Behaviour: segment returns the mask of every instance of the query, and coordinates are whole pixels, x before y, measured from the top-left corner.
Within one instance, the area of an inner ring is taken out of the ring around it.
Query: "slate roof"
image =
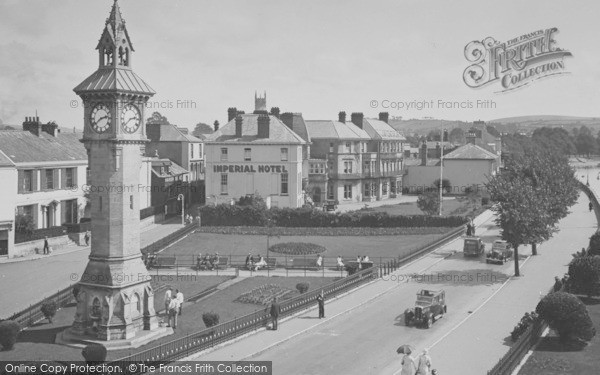
[[[329,120],[306,120],[307,129],[311,139],[332,139],[355,140],[369,140],[372,138],[367,134],[368,133],[351,122],[345,123]]]
[[[80,141],[82,133],[59,133],[56,138],[44,132],[38,137],[27,131],[0,131],[0,150],[14,163],[47,162],[58,161],[62,162],[67,161],[83,161],[87,162],[88,158],[84,145]]]
[[[235,119],[231,120],[217,131],[211,134],[206,135],[206,142],[229,143],[242,143],[265,144],[305,144],[306,142],[299,135],[295,133],[275,116],[269,115],[270,121],[268,138],[257,138],[258,126],[258,114],[242,114],[243,121],[242,126],[242,137],[236,137],[235,132],[236,128]]]
[[[165,159],[154,159],[151,161],[152,169],[153,174],[161,178],[165,178],[170,177],[177,176],[188,173],[188,171],[174,162],[169,159],[163,158]],[[164,166],[168,168],[168,173],[160,174],[160,167]]]
[[[388,124],[385,122],[377,119],[365,118],[363,120],[363,128],[369,135],[372,139],[379,140],[396,140],[405,141],[406,139],[404,136]]]
[[[102,67],[95,72],[73,89],[78,94],[86,92],[110,92],[118,90],[122,90],[132,92],[146,94],[155,94],[154,90],[142,79],[130,69],[126,68]]]
[[[8,158],[0,149],[0,167],[13,166],[14,166],[14,163],[10,160],[12,159]]]
[[[490,152],[479,146],[470,143],[456,149],[448,154],[444,155],[444,159],[474,159],[493,160],[497,160],[498,156]]]
[[[160,142],[168,141],[181,142],[202,142],[202,139],[196,137],[190,134],[186,134],[179,129],[176,125],[170,124],[161,124],[160,135]]]

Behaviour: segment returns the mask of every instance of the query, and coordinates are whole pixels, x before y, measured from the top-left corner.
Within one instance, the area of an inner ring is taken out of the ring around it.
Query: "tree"
[[[452,186],[449,180],[447,179],[442,179],[442,189],[445,193],[449,193],[452,192]],[[436,179],[433,184],[438,191],[439,191],[440,185],[440,179]]]
[[[466,142],[466,138],[465,133],[463,129],[459,127],[456,127],[451,130],[449,134],[449,141],[452,143],[462,144]]]
[[[545,220],[547,216],[544,205],[540,204],[537,194],[533,187],[526,181],[516,178],[507,172],[495,177],[486,185],[492,200],[498,203],[492,208],[497,215],[496,222],[501,229],[502,239],[508,242],[514,248],[514,268],[515,276],[520,276],[518,247],[522,245],[538,241],[542,238],[549,238],[553,228],[549,227]]]
[[[585,305],[575,296],[571,294],[562,292],[555,292],[547,295],[539,302],[536,308],[536,312],[548,323],[550,327],[557,332],[562,342],[566,342],[570,340],[578,340],[589,341],[595,336],[596,332]]]
[[[20,326],[17,322],[10,320],[0,321],[0,346],[5,350],[12,350],[17,339],[18,335],[21,330]]]
[[[555,128],[544,127],[535,129],[532,135],[532,140],[538,144],[545,148],[551,148],[557,150],[562,154],[568,156],[576,153],[577,151],[575,144],[572,137],[569,134],[564,128]]]
[[[590,129],[583,125],[579,130],[575,143],[576,145],[578,154],[583,155],[587,155],[589,158],[589,155],[597,151],[597,145],[596,141],[593,136]]]
[[[213,132],[213,128],[207,124],[200,122],[195,126],[195,127],[192,133],[193,136],[201,138],[205,134],[212,134]]]
[[[15,217],[15,231],[21,233],[26,234],[30,234],[34,229],[33,219],[30,215],[22,214],[17,214]]]
[[[418,208],[426,214],[429,215],[434,215],[438,213],[440,204],[438,191],[433,189],[429,189],[423,193],[418,197],[417,204]]]
[[[588,254],[591,255],[600,255],[600,231],[597,231],[590,237]]]
[[[516,181],[530,186],[528,204],[514,207],[514,211],[510,215],[518,215],[529,206],[529,212],[522,214],[527,215],[531,212],[536,212],[537,218],[532,218],[531,226],[527,228],[529,241],[521,244],[531,243],[533,255],[538,255],[535,244],[547,240],[556,230],[555,225],[569,213],[568,208],[576,202],[578,195],[577,181],[574,177],[574,172],[568,163],[567,157],[551,147],[546,147],[528,137],[517,135],[513,135],[504,138],[508,156],[505,160],[505,169],[501,175],[494,177],[491,181],[507,180],[507,187],[511,187],[511,181]],[[498,195],[497,199],[521,199],[525,191],[516,192],[514,198],[507,192],[503,193],[497,189],[503,184],[499,183],[494,190]],[[493,195],[491,200],[496,200]]]
[[[587,295],[588,297],[598,295],[600,294],[600,256],[589,256],[589,253],[588,256],[576,257],[569,263],[569,287],[575,292]]]
[[[152,113],[151,117],[147,119],[146,123],[149,124],[169,124],[169,123],[168,119],[164,116],[163,117],[160,113],[156,111]]]

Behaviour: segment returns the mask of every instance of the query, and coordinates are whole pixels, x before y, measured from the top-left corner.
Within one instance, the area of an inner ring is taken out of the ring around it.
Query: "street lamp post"
[[[182,226],[185,226],[184,211],[185,213],[185,197],[183,194],[179,194],[177,200],[182,202],[181,215]]]
[[[440,171],[439,192],[439,216],[442,216],[443,188],[443,151],[444,153],[443,134],[444,130],[442,126],[440,136]]]

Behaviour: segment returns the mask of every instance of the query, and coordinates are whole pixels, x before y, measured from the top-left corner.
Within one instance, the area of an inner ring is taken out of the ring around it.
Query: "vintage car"
[[[487,253],[486,258],[486,263],[503,264],[511,258],[513,254],[513,250],[512,250],[510,245],[505,241],[501,240],[497,240],[493,243],[491,251]]]
[[[337,208],[337,204],[339,203],[335,200],[326,200],[323,204],[323,210],[326,211],[335,211]]]
[[[473,256],[477,257],[484,253],[485,247],[484,243],[482,241],[480,237],[469,236],[464,238],[463,253],[465,257],[469,256]]]
[[[428,328],[437,320],[442,317],[447,311],[447,307],[445,301],[445,291],[441,290],[436,291],[432,290],[422,290],[417,293],[417,299],[414,308],[406,310],[404,314],[405,321],[405,325],[409,326],[413,323],[416,325]]]

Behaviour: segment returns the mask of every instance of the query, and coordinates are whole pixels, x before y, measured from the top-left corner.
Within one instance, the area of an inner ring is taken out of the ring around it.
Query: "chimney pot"
[[[236,108],[234,107],[230,107],[228,110],[228,122],[236,118],[236,117],[238,113]]]
[[[238,114],[235,118],[235,128],[236,130],[235,135],[237,138],[241,138],[242,136],[242,132],[243,118],[242,116]]]
[[[270,134],[270,119],[269,115],[268,115],[263,114],[258,116],[257,123],[257,137],[260,138],[269,138]]]
[[[280,118],[283,123],[289,128],[292,130],[293,130],[293,113],[289,112],[282,113]]]
[[[351,116],[351,121],[357,126],[362,129],[363,127],[363,121],[364,117],[363,113],[357,112],[359,113],[352,113]]]
[[[380,112],[379,115],[379,120],[385,122],[385,123],[389,123],[389,113],[387,112]]]

